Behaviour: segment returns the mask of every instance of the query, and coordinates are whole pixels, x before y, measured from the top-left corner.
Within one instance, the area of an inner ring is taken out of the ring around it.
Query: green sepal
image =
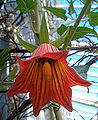
[[[59,38],[52,43],[50,43],[58,48],[64,43],[65,43],[69,34],[69,29],[71,28],[68,28]]]
[[[22,38],[18,33],[17,31],[16,34],[16,35],[19,42],[23,47],[25,47],[28,51],[32,52],[39,46],[31,44],[23,40]]]
[[[49,37],[48,30],[46,22],[45,14],[43,14],[40,28],[39,36],[40,44],[45,43],[49,43]]]
[[[66,12],[67,11],[61,8],[49,7],[42,7],[45,9],[49,11],[58,17],[65,20],[67,19],[67,16],[65,14]]]

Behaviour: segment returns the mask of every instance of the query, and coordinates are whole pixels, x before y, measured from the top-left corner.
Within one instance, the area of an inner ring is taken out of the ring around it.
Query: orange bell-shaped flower
[[[45,43],[45,44],[40,45],[33,53],[30,59],[25,61],[20,60],[17,56],[17,61],[19,62],[20,68],[21,73],[17,76],[15,81],[12,86],[9,90],[7,94],[7,96],[13,96],[17,94],[24,93],[29,93],[29,95],[31,102],[33,106],[34,114],[36,116],[38,115],[40,111],[48,102],[53,101],[61,105],[67,109],[68,111],[72,111],[72,102],[71,104],[72,96],[72,91],[70,87],[72,87],[76,85],[79,85],[87,87],[91,85],[91,83],[87,81],[83,78],[72,68],[68,66],[66,59],[68,52],[67,50],[61,51],[57,50],[59,49],[51,45]]]

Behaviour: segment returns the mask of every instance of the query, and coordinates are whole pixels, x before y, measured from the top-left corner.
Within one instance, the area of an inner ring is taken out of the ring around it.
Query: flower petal
[[[57,103],[61,105],[67,109],[68,111],[72,111],[72,106],[71,102],[72,92],[70,88],[63,82],[59,67],[58,68],[58,64],[56,60],[55,65],[56,66],[52,65],[53,75],[53,81],[52,79],[53,83],[52,85],[53,89],[52,87],[53,90],[52,95],[53,93],[52,97],[52,100]]]
[[[35,73],[37,73],[36,67],[37,68],[38,67],[38,63],[35,61],[36,62],[32,62],[28,65],[26,70],[24,71],[26,72],[21,73],[17,76],[15,81],[12,86],[7,93],[8,96],[12,96],[20,93],[26,93],[31,91],[32,86],[34,77],[33,77]]]
[[[87,87],[91,85],[91,83],[86,80],[77,73],[74,69],[69,66],[67,66],[67,65],[60,62],[58,63],[60,63],[59,66],[62,66],[60,68],[62,72],[63,79],[65,79],[66,83],[69,87],[74,87],[72,86],[78,85],[82,86]]]
[[[35,80],[34,85],[34,89],[33,87],[32,92],[30,92],[29,96],[33,106],[34,111],[33,111],[35,116],[37,116],[42,108],[43,107],[49,102],[50,98],[49,95],[50,97],[49,92],[49,81],[45,81],[47,80],[43,78],[45,77],[43,76],[41,70],[42,70],[42,66],[40,63],[39,67],[39,71],[38,78]]]
[[[27,66],[29,64],[27,62],[22,60],[17,56],[16,55],[16,59],[18,62],[20,70],[21,71],[23,72]]]

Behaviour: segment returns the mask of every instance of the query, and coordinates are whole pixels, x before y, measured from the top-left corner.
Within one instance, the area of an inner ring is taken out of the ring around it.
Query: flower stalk
[[[62,116],[61,112],[58,108],[54,107],[53,108],[56,120],[62,120]]]

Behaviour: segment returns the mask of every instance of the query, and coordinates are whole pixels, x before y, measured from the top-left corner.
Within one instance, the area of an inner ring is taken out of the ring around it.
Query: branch
[[[96,56],[88,62],[87,61],[86,65],[90,66],[98,60],[98,55]]]
[[[73,50],[83,50],[81,51],[86,50],[92,51],[90,50],[94,49],[98,49],[98,46],[85,46],[81,47],[72,47],[68,49]]]
[[[12,23],[12,26],[15,22],[17,27],[23,21],[23,13],[21,13],[17,16],[17,18],[14,20],[14,22]],[[19,20],[20,17],[22,18]],[[16,23],[18,21],[18,23]],[[19,20],[19,21],[18,20]]]
[[[0,90],[0,93],[4,93],[8,92],[8,90]]]
[[[29,52],[29,53],[31,52],[25,49],[12,49],[8,52],[11,53],[25,53]],[[0,49],[0,52],[4,51],[2,50],[4,49]]]
[[[17,108],[17,111],[16,113],[16,110],[13,111],[11,115],[10,113],[10,116],[6,119],[9,120],[13,120],[17,115],[17,113],[18,111],[19,115],[27,106],[31,104],[30,99],[26,100],[25,100],[20,107]]]

